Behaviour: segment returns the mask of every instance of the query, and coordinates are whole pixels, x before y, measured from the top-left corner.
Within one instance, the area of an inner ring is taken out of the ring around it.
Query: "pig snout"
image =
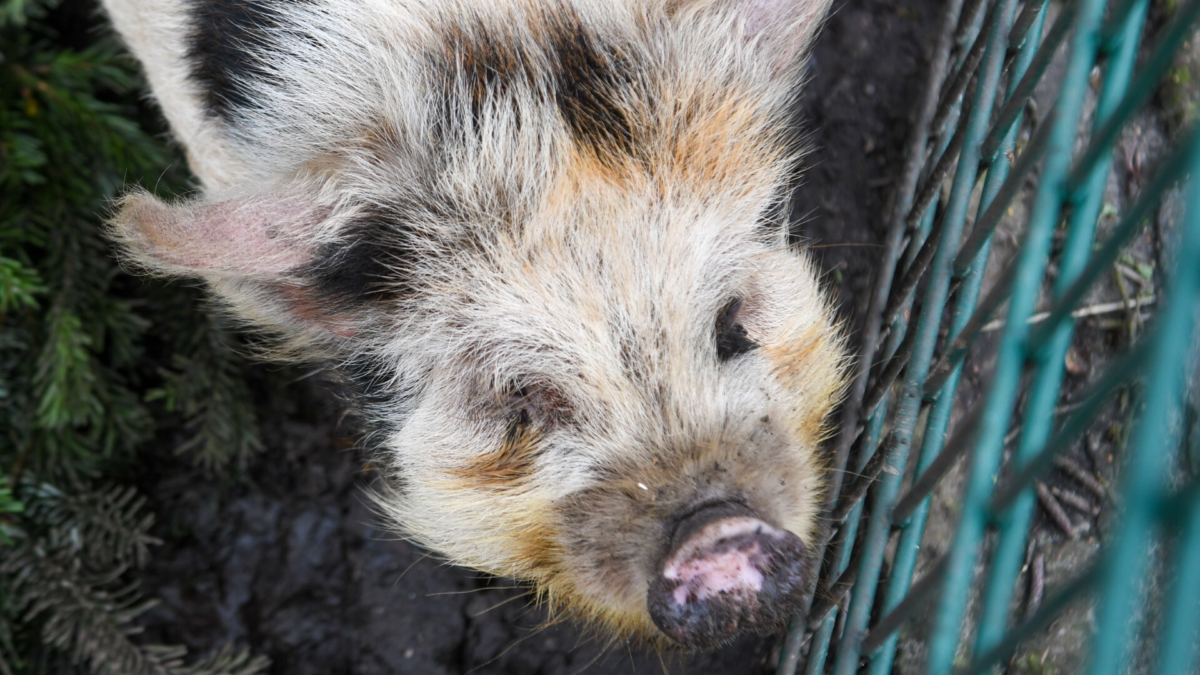
[[[806,553],[804,544],[796,535],[766,523],[748,508],[739,504],[725,503],[706,507],[682,520],[676,528],[669,552],[648,589],[647,604],[651,618],[662,632],[685,647],[701,650],[712,649],[743,631],[760,631],[780,625],[797,609],[804,591]]]

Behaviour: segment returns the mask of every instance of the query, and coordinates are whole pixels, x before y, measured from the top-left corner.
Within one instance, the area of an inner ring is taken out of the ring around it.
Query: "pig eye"
[[[517,435],[530,425],[530,399],[528,387],[518,383],[511,383],[504,388],[504,401],[505,415],[509,421],[509,436]]]
[[[738,315],[743,303],[742,299],[738,298],[730,301],[722,309],[718,315],[715,327],[716,349],[718,358],[722,363],[734,357],[748,352],[758,347],[757,343],[749,338],[743,325],[738,322]]]
[[[559,423],[567,418],[571,411],[564,397],[551,387],[514,380],[506,384],[501,390],[504,415],[510,422],[510,433],[522,430],[534,424],[544,426]]]
[[[514,444],[525,435],[530,426],[530,419],[528,411],[524,407],[515,413],[508,422],[505,434],[505,442],[509,444]]]

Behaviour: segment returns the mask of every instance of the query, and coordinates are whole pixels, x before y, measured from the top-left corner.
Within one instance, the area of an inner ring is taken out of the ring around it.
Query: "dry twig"
[[[1056,487],[1052,487],[1051,492],[1062,504],[1069,506],[1083,513],[1095,516],[1099,514],[1100,508],[1092,504],[1076,492]]]
[[[1054,463],[1056,467],[1062,470],[1080,483],[1091,492],[1103,501],[1108,497],[1107,489],[1089,472],[1072,460],[1066,457],[1059,456],[1055,458]]]
[[[1031,566],[1029,592],[1025,613],[1027,618],[1032,616],[1039,608],[1044,596],[1045,578],[1045,562],[1044,555],[1039,552],[1034,557]]]
[[[1052,522],[1070,538],[1074,539],[1077,535],[1075,528],[1062,506],[1043,482],[1037,482],[1036,491],[1038,501],[1046,511]]]
[[[1098,316],[1149,306],[1155,304],[1157,299],[1155,296],[1146,296],[1118,302],[1102,303],[1082,308],[1072,312],[1071,316],[1077,319]],[[984,325],[981,331],[986,332],[998,330],[1005,326],[1007,320],[997,319]],[[1050,312],[1039,312],[1029,317],[1028,323],[1032,325],[1046,320],[1050,316]]]

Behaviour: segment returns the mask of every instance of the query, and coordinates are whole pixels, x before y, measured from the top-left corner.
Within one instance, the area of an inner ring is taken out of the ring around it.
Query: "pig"
[[[270,338],[272,358],[324,363],[345,382],[383,476],[374,503],[403,536],[460,565],[528,582],[555,617],[576,620],[613,640],[639,640],[656,647],[709,651],[744,631],[770,632],[788,620],[813,582],[810,569],[820,537],[827,468],[820,446],[846,381],[847,342],[812,261],[790,241],[787,204],[802,152],[791,113],[807,50],[830,0],[103,0],[115,29],[135,56],[199,183],[198,195],[171,204],[135,188],[117,204],[109,228],[128,265],[147,273],[202,280],[229,313]]]

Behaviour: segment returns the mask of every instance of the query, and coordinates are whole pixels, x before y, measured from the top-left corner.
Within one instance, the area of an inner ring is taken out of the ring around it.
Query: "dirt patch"
[[[870,2],[837,2],[815,48],[810,65],[811,78],[804,90],[801,105],[802,126],[812,145],[801,187],[797,190],[793,213],[803,245],[811,246],[853,334],[862,324],[887,228],[887,203],[897,181],[904,150],[933,49],[942,2],[891,2],[883,0]]]
[[[371,479],[350,440],[354,429],[338,427],[339,405],[328,391],[306,380],[293,387],[294,403],[261,410],[267,449],[241,482],[216,482],[171,455],[169,442],[144,462],[140,483],[159,519],[155,534],[164,541],[143,577],[143,589],[163,601],[141,619],[148,637],[203,652],[230,641],[272,658],[272,673],[543,673],[765,673],[774,671],[778,636],[746,637],[710,656],[658,655],[624,645],[608,647],[571,624],[539,630],[546,616],[509,582],[446,565],[379,528],[360,491]],[[885,225],[883,213],[909,129],[909,114],[922,84],[940,5],[932,0],[908,3],[875,0],[837,6],[817,47],[800,112],[814,148],[796,203],[799,235],[812,246],[852,328],[863,313]]]

